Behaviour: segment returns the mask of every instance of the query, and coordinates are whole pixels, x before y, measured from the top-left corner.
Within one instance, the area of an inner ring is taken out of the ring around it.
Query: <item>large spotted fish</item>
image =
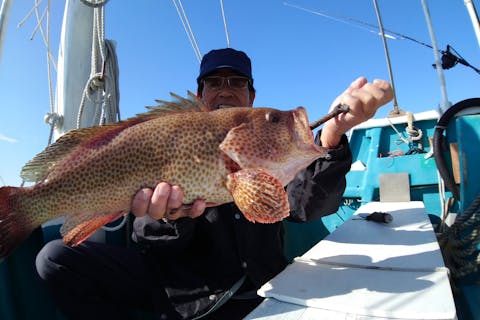
[[[289,215],[289,206],[284,187],[300,171],[316,159],[326,155],[326,151],[314,143],[305,109],[301,107],[290,111],[283,111],[267,108],[240,107],[210,111],[191,93],[190,98],[185,99],[175,95],[176,100],[153,108],[148,112],[118,123],[72,131],[63,136],[26,164],[21,173],[22,178],[37,183],[30,187],[0,187],[0,258],[5,257],[37,227],[48,220],[61,216],[66,216],[61,232],[66,243],[76,246],[102,226],[130,211],[133,196],[142,188],[155,186],[161,181],[180,186],[185,190],[184,205],[190,204],[196,199],[204,199],[210,207],[234,201],[247,219],[253,222],[268,223],[279,221]]]

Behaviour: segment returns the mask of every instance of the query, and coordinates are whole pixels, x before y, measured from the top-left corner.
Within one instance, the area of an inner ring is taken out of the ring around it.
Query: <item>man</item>
[[[196,200],[189,210],[181,209],[183,194],[181,187],[161,182],[153,189],[142,189],[135,195],[131,209],[135,217],[133,238],[141,248],[120,248],[86,241],[73,249],[59,240],[48,243],[38,255],[36,264],[39,275],[44,279],[58,305],[70,319],[129,319],[127,309],[132,307],[152,309],[159,319],[197,318],[214,319],[241,319],[262,301],[255,293],[259,287],[284,269],[287,264],[283,251],[283,232],[282,223],[267,224],[249,223],[233,203],[207,209],[204,200]],[[352,83],[348,89],[335,100],[334,105],[341,102],[350,106],[350,111],[327,122],[316,138],[317,143],[329,148],[330,160],[319,159],[304,170],[286,187],[291,209],[289,220],[301,222],[319,218],[337,211],[345,186],[345,175],[350,168],[351,156],[344,133],[354,126],[372,117],[378,108],[392,99],[392,90],[387,82],[379,80],[369,83],[362,77]],[[255,94],[250,60],[245,53],[228,48],[210,51],[202,60],[199,74],[197,95],[211,109],[254,105]]]

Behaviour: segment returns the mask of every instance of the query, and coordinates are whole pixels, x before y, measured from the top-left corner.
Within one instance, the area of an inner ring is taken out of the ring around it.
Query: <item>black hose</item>
[[[441,117],[437,123],[434,132],[433,140],[434,158],[439,172],[445,183],[446,188],[451,191],[456,200],[460,200],[460,194],[459,189],[450,173],[444,157],[445,145],[445,138],[443,134],[444,130],[446,129],[450,121],[456,114],[465,109],[473,107],[480,107],[480,98],[471,98],[459,102],[450,107]]]

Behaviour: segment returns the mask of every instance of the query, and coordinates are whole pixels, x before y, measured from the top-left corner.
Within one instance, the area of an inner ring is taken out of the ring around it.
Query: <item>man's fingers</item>
[[[170,220],[175,220],[179,218],[185,217],[194,218],[199,217],[204,211],[206,207],[206,202],[203,200],[196,200],[192,203],[194,204],[187,205],[183,205],[179,208],[170,210],[167,217]]]
[[[361,76],[354,80],[347,89],[347,93],[348,93],[353,90],[362,88],[368,81],[365,77]]]
[[[373,81],[373,85],[374,85],[378,88],[383,91],[383,98],[379,101],[383,103],[381,104],[385,104],[387,103],[393,99],[393,90],[391,85],[388,81],[376,79]]]
[[[380,81],[375,82],[377,83],[366,83],[361,89],[352,90],[350,94],[353,98],[357,98],[363,106],[363,110],[368,118],[374,115],[377,109],[388,102],[392,99],[392,93],[391,88],[388,82]]]
[[[153,219],[158,220],[164,217],[167,210],[167,206],[171,191],[171,186],[167,183],[161,181],[156,187],[151,198],[150,205],[148,211],[148,213]]]
[[[153,190],[146,188],[142,189],[136,193],[132,202],[132,206],[131,210],[133,214],[137,217],[141,217],[146,215],[148,212],[149,205],[153,192]]]
[[[347,104],[346,103],[343,98],[347,96],[351,95],[352,91],[357,90],[363,87],[368,81],[365,77],[361,76],[360,76],[350,84],[348,88],[339,96],[334,100],[329,110],[330,113],[339,103]]]
[[[168,200],[167,207],[167,211],[178,208],[182,205],[182,201],[184,196],[184,192],[182,188],[178,186],[172,186],[170,192],[170,196]]]
[[[156,186],[154,190],[148,189],[141,189],[134,197],[132,204],[132,212],[137,217],[141,217],[148,214],[152,219],[159,220],[163,218],[174,220],[183,217],[188,217],[195,218],[203,214],[206,207],[206,202],[203,200],[196,200],[192,205],[186,205],[182,204],[184,194],[184,190],[178,186],[172,186],[165,182],[161,182]]]
[[[198,217],[199,216],[203,213],[206,208],[206,202],[203,200],[196,200],[194,202],[190,212],[189,217],[194,218]]]

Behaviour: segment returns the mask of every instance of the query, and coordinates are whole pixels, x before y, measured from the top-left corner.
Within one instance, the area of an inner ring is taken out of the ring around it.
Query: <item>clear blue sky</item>
[[[381,38],[358,24],[340,22],[288,6],[281,0],[246,0],[242,1],[224,0],[224,4],[232,47],[246,51],[252,59],[257,96],[255,105],[287,109],[302,105],[306,107],[312,121],[327,112],[332,100],[345,89],[352,80],[361,75],[370,78],[389,78]],[[116,40],[120,70],[120,106],[123,119],[143,111],[144,105],[151,105],[154,99],[169,99],[169,91],[181,94],[196,89],[195,80],[199,65],[172,2],[156,0],[128,1],[110,0],[106,8],[106,38]],[[30,41],[36,22],[32,17],[20,28],[16,27],[33,6],[33,1],[13,1],[0,66],[0,185],[20,185],[19,171],[25,163],[46,147],[50,128],[42,121],[49,108],[45,49],[39,33]],[[406,111],[417,112],[436,109],[441,102],[441,95],[437,73],[431,66],[434,62],[433,50],[407,40],[388,40],[399,108]],[[480,68],[480,49],[463,0],[430,0],[428,3],[439,47],[444,50],[448,43],[474,66]],[[214,48],[226,47],[226,42],[219,0],[204,1],[182,0],[202,54]],[[378,0],[385,28],[431,44],[422,6],[420,0]],[[356,19],[377,25],[373,3],[369,0],[289,0],[288,3],[331,15]],[[480,76],[469,68],[459,65],[445,72],[449,100],[454,103],[464,99],[479,96]],[[52,0],[51,35],[53,54],[57,55],[64,1]],[[385,117],[392,108],[391,102],[377,113],[377,117]],[[480,9],[480,0],[474,4]]]

